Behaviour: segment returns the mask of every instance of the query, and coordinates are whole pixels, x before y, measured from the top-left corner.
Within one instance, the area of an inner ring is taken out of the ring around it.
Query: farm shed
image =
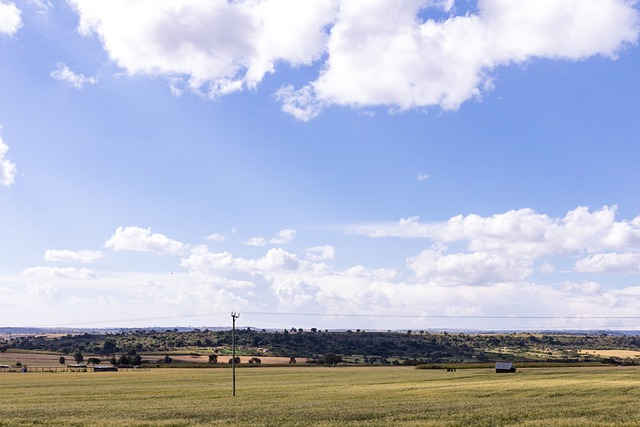
[[[104,366],[98,365],[93,367],[93,371],[96,372],[117,372],[118,370],[118,368],[114,366]]]
[[[496,362],[496,373],[512,373],[516,372],[516,368],[512,367],[512,362]]]
[[[68,364],[67,366],[66,364],[67,370],[71,371],[80,372],[84,371],[85,373],[87,370],[87,365],[85,364]]]

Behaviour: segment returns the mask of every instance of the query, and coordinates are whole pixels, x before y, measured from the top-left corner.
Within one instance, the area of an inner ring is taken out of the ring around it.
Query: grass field
[[[0,373],[0,426],[210,426],[398,426],[640,426],[640,369],[619,367],[522,369],[516,374],[495,374],[491,369],[470,369],[462,371],[422,370],[406,367],[308,367],[295,369],[263,367],[237,370],[237,396],[231,397],[231,369],[158,369],[142,372],[88,373]]]

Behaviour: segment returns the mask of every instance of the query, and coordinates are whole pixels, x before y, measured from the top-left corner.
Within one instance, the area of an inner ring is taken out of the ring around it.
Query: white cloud
[[[497,67],[538,58],[578,60],[595,55],[614,57],[627,44],[636,42],[639,29],[639,19],[633,3],[619,0],[548,0],[532,1],[510,0],[480,0],[477,13],[449,17],[441,21],[417,19],[418,12],[429,4],[421,1],[402,2],[400,6],[395,0],[380,0],[372,2],[346,0],[341,3],[340,14],[332,29],[328,47],[328,58],[319,78],[310,84],[316,99],[335,104],[356,107],[383,105],[402,110],[416,107],[437,106],[446,110],[454,110],[467,100],[480,97],[483,91],[492,86],[491,72]]]
[[[431,239],[440,242],[468,242],[468,250],[475,252],[493,252],[535,259],[554,254],[566,254],[587,252],[594,253],[604,250],[619,250],[631,249],[640,245],[640,216],[630,220],[615,221],[617,206],[605,207],[592,211],[585,207],[579,207],[569,212],[562,218],[552,218],[529,209],[512,210],[505,213],[484,217],[475,214],[454,216],[445,222],[425,223],[420,222],[418,217],[411,217],[392,224],[364,225],[355,227],[350,231],[374,237],[395,237]]]
[[[416,276],[436,283],[443,286],[460,285],[488,285],[503,282],[521,282],[533,272],[531,262],[520,258],[505,257],[495,253],[480,252],[445,254],[446,247],[437,244],[434,248],[424,251],[417,256],[409,258],[407,262],[408,268],[414,272]]]
[[[606,272],[615,273],[627,273],[640,274],[640,253],[602,253],[589,256],[579,260],[575,264],[575,270],[578,272],[591,272],[602,273]]]
[[[261,247],[267,245],[267,239],[261,236],[254,236],[244,241],[243,244],[250,246]]]
[[[8,187],[11,186],[15,183],[15,178],[17,171],[16,165],[10,161],[4,158],[9,148],[0,137],[0,185]]]
[[[253,263],[258,269],[266,271],[281,270],[293,271],[298,270],[300,265],[296,256],[279,248],[275,248],[269,250],[265,256]]]
[[[306,122],[318,116],[328,104],[317,97],[314,90],[310,85],[306,85],[300,89],[296,89],[291,85],[285,85],[278,90],[274,96],[275,100],[282,102],[282,110],[299,120]]]
[[[297,231],[293,229],[283,229],[278,232],[278,234],[269,239],[262,236],[255,236],[248,239],[242,242],[244,245],[251,246],[260,247],[265,246],[268,244],[276,244],[280,245],[289,243],[295,238]]]
[[[279,305],[282,307],[286,307],[291,310],[300,310],[313,311],[316,307],[317,301],[321,290],[318,286],[307,283],[305,281],[298,279],[291,280],[287,280],[275,286],[274,291],[279,300]]]
[[[45,252],[44,259],[48,261],[61,262],[68,262],[91,263],[103,258],[103,253],[99,251],[83,250],[79,251],[63,250],[46,250]]]
[[[21,14],[20,10],[16,7],[14,3],[0,1],[0,34],[3,34],[11,36],[14,35],[21,26],[22,25]]]
[[[427,174],[423,174],[419,172],[416,178],[418,182],[420,182],[428,180],[430,177],[431,176]]]
[[[131,74],[141,74],[175,76],[187,76],[191,89],[202,90],[213,97],[256,86],[266,74],[274,72],[276,62],[283,61],[295,66],[312,64],[324,52],[327,35],[323,27],[333,21],[336,11],[337,2],[333,0],[269,0],[259,1],[245,0],[230,2],[223,0],[202,1],[194,0],[114,0],[107,2],[96,2],[89,0],[68,0],[80,16],[79,32],[86,35],[94,33],[99,36],[112,59]]]
[[[615,58],[625,46],[637,42],[640,20],[633,0],[479,0],[477,9],[456,15],[453,0],[412,0],[399,3],[395,0],[241,0],[230,2],[223,0],[113,0],[105,3],[88,0],[68,0],[80,16],[79,32],[86,35],[97,34],[112,59],[129,74],[165,75],[174,94],[181,95],[184,86],[213,98],[257,86],[267,74],[274,73],[279,62],[295,66],[319,65],[320,74],[316,80],[302,83],[299,89],[285,83],[275,95],[284,111],[303,121],[311,120],[330,104],[354,107],[386,106],[393,110],[433,106],[452,111],[468,100],[479,97],[493,85],[492,74],[498,67],[539,58],[580,60],[596,55]],[[426,9],[439,8],[439,20],[424,18]]]
[[[322,246],[316,246],[307,248],[306,253],[306,258],[310,260],[315,261],[330,260],[335,258],[335,247],[328,245],[324,245]]]
[[[543,273],[548,274],[554,273],[556,270],[556,268],[552,264],[547,261],[545,261],[539,266],[538,270]]]
[[[253,274],[263,274],[267,272],[282,271],[290,271],[297,270],[300,265],[296,256],[278,248],[271,249],[261,258],[253,260],[234,257],[231,253],[227,252],[216,253],[210,252],[205,247],[201,247],[191,253],[189,257],[182,259],[181,265],[188,268],[192,274],[194,273],[204,277],[211,274],[217,277],[223,272],[241,272]]]
[[[95,279],[96,275],[92,270],[84,268],[80,269],[74,268],[58,268],[41,266],[37,267],[28,268],[23,271],[23,275],[28,276],[43,277],[82,280]]]
[[[294,238],[296,234],[296,230],[290,229],[284,229],[279,232],[277,236],[273,237],[270,241],[270,243],[275,244],[286,244],[291,242]]]
[[[227,236],[223,233],[213,233],[208,236],[207,235],[207,240],[212,241],[220,242],[224,242],[227,241]]]
[[[28,2],[34,5],[37,9],[39,13],[46,13],[52,9],[54,7],[50,0],[28,0]]]
[[[66,64],[58,62],[56,65],[57,67],[55,70],[51,71],[51,76],[55,79],[67,82],[71,86],[77,89],[82,89],[86,83],[92,85],[98,82],[98,77],[87,77],[81,74],[77,74],[70,69]]]
[[[527,281],[536,262],[516,254],[461,250],[457,244],[447,247],[440,243],[406,260],[406,272],[390,268],[372,268],[362,265],[336,269],[318,260],[300,260],[297,255],[279,248],[273,248],[254,258],[235,256],[228,252],[210,252],[206,246],[196,246],[179,261],[186,271],[173,274],[146,272],[95,272],[86,269],[38,267],[27,269],[17,276],[0,275],[0,295],[4,312],[16,319],[24,318],[17,308],[37,303],[37,313],[44,320],[38,320],[33,310],[25,322],[51,324],[59,320],[61,311],[73,310],[73,322],[107,319],[112,326],[114,309],[126,325],[131,326],[134,319],[164,316],[224,312],[224,318],[205,317],[201,324],[217,324],[227,319],[229,310],[253,312],[251,319],[264,327],[288,325],[326,327],[408,328],[444,327],[505,328],[588,327],[631,327],[626,319],[594,319],[598,316],[639,316],[640,287],[630,286],[613,289],[594,281],[572,281],[570,276],[561,284],[533,283]],[[318,317],[306,318],[281,316],[273,320],[257,315],[261,312],[337,313],[357,315],[352,317]],[[464,319],[408,316],[556,316],[556,319]],[[310,253],[327,254],[333,252],[330,244],[307,249],[303,253]],[[176,318],[157,321],[142,321],[142,326],[153,324],[176,324]],[[365,318],[365,314],[382,315],[401,314],[402,318]],[[56,313],[44,303],[51,298],[56,298]],[[82,308],[93,303],[93,311]]]
[[[116,251],[131,251],[150,252],[163,255],[168,254],[176,255],[182,253],[187,249],[187,245],[168,238],[164,235],[156,233],[152,234],[149,228],[146,229],[138,227],[118,227],[114,235],[105,243],[105,247],[110,248]]]

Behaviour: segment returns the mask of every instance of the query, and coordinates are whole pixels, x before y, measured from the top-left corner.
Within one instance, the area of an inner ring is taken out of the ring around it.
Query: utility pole
[[[240,317],[240,314],[235,312],[231,312],[232,322],[232,396],[236,396],[236,384],[235,377],[236,379],[235,366],[236,362],[235,355],[236,346],[235,343],[235,327],[236,319]]]

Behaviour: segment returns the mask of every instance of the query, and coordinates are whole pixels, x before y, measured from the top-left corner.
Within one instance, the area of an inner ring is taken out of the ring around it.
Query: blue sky
[[[217,1],[14,1],[0,1],[0,326],[215,326],[229,323],[231,310],[242,313],[242,323],[259,327],[380,328],[637,328],[640,315],[640,167],[640,95],[640,7],[636,1],[611,0],[511,1],[506,0],[452,1],[259,0]]]

